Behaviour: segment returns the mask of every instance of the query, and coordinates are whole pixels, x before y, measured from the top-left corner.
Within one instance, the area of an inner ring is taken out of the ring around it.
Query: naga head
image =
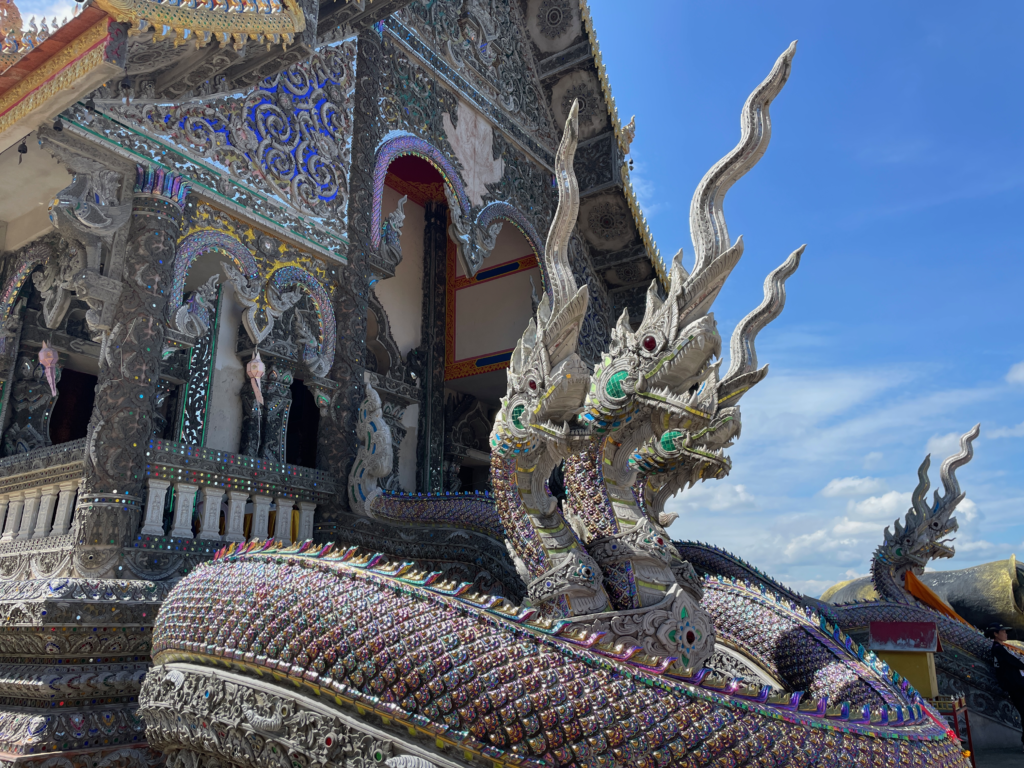
[[[578,215],[579,190],[573,167],[573,160],[578,139],[578,104],[574,100],[555,159],[555,176],[558,187],[559,202],[547,238],[544,255],[548,288],[537,307],[537,311],[514,350],[507,373],[507,390],[498,419],[506,445],[521,448],[531,443],[541,434],[558,439],[568,434],[568,424],[579,411],[589,385],[589,369],[577,354],[577,345],[588,305],[588,290],[586,284],[578,288],[568,258],[569,241]],[[492,438],[492,448],[501,450],[501,443]]]
[[[912,495],[912,506],[902,523],[898,520],[894,521],[893,532],[886,526],[883,543],[875,551],[872,566],[873,579],[880,594],[887,594],[886,586],[903,590],[903,574],[910,569],[920,576],[929,560],[954,557],[955,550],[950,544],[950,536],[958,530],[958,521],[951,515],[964,497],[955,474],[956,470],[970,461],[973,456],[972,442],[980,434],[980,425],[976,425],[960,438],[960,451],[944,461],[940,469],[940,475],[944,488],[943,496],[936,489],[931,506],[928,501],[930,455],[925,457],[918,471],[919,482]],[[893,583],[879,584],[880,580]]]
[[[645,474],[670,472],[694,480],[725,476],[731,466],[723,451],[740,435],[739,398],[766,375],[767,367],[758,368],[754,342],[759,331],[781,313],[785,302],[785,282],[798,266],[804,247],[798,249],[765,280],[764,301],[735,328],[730,344],[731,361],[727,374],[720,376],[722,342],[711,307],[744,252],[742,237],[731,242],[722,208],[725,195],[732,185],[755,165],[766,150],[771,134],[769,107],[788,79],[795,50],[795,43],[780,56],[770,74],[747,99],[741,113],[741,135],[739,143],[707,172],[695,191],[690,210],[690,226],[696,255],[692,273],[683,267],[681,250],[675,257],[669,275],[669,288],[663,296],[654,282],[648,291],[644,316],[634,331],[625,312],[613,331],[609,352],[595,369],[583,417],[598,431],[612,431],[642,414],[650,418],[651,436],[629,461],[632,466]]]

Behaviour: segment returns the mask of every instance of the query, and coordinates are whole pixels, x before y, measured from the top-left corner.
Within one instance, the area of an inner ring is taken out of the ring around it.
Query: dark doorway
[[[89,420],[93,409],[97,377],[92,375],[64,368],[57,386],[58,394],[50,419],[49,426],[51,441],[54,445],[69,442],[86,437]]]
[[[286,439],[286,463],[309,468],[316,468],[317,440],[320,416],[318,407],[312,394],[302,381],[295,379],[290,387],[292,400],[288,420]]]

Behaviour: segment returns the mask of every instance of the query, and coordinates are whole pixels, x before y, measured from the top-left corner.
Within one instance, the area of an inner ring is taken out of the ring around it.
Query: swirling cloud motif
[[[211,159],[240,181],[275,196],[302,213],[342,222],[346,220],[351,153],[355,50],[355,41],[322,48],[309,58],[262,82],[249,94],[170,105],[140,104],[105,107],[105,113],[159,135],[166,136],[190,154]]]

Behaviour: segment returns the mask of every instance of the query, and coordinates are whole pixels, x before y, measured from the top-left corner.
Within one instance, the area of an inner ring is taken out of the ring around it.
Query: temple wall
[[[226,280],[222,290],[219,327],[217,341],[217,352],[207,414],[208,422],[205,441],[206,447],[236,453],[239,448],[242,425],[242,406],[239,394],[246,379],[243,365],[235,351],[236,341],[242,317],[242,307],[235,296],[234,286]]]
[[[456,294],[455,337],[456,341],[455,358],[459,360],[509,349],[515,346],[533,314],[531,295],[531,277],[538,297],[543,290],[539,268],[534,268],[460,289]],[[478,274],[486,275],[488,269],[534,254],[524,236],[511,224],[507,223],[502,227],[493,250],[483,262]],[[457,278],[464,278],[466,274],[464,263],[457,259]]]
[[[388,316],[394,340],[403,356],[420,344],[422,326],[424,208],[408,199],[404,207],[406,217],[401,237],[402,260],[396,269],[394,277],[376,283],[374,288]],[[389,187],[384,187],[382,213],[385,217],[395,210],[401,195]]]

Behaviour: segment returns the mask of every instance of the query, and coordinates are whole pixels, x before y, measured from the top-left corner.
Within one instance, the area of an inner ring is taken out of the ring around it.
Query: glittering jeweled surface
[[[246,671],[268,670],[302,680],[340,703],[356,705],[501,764],[573,766],[833,765],[868,766],[965,766],[960,747],[921,711],[914,724],[896,727],[831,719],[770,705],[617,662],[548,627],[530,625],[515,608],[505,615],[457,594],[395,565],[391,577],[379,572],[380,559],[307,552],[274,552],[228,556],[197,569],[178,585],[162,607],[154,633],[154,662],[228,663]],[[875,677],[878,688],[897,702],[899,691],[866,667],[846,663],[852,680]],[[722,592],[742,611],[742,585]],[[819,641],[832,660],[842,663],[841,647],[831,649]]]

